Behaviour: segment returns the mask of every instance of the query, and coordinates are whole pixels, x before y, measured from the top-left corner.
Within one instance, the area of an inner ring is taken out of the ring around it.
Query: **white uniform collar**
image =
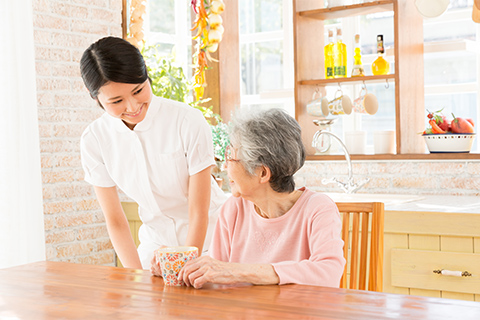
[[[139,123],[135,127],[133,131],[146,131],[150,128],[154,118],[160,108],[160,99],[154,95],[148,108],[144,119]],[[131,132],[132,130],[129,129],[122,120],[114,117],[105,112],[107,121],[111,123],[118,132]]]

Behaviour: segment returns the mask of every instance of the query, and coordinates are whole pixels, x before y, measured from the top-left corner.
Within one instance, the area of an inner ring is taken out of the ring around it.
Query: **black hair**
[[[148,78],[147,68],[143,57],[139,50],[127,41],[121,38],[110,36],[101,39],[90,45],[83,54],[80,61],[80,67],[81,75],[85,85],[89,91],[92,98],[96,99],[102,86],[109,82],[129,83],[134,84],[145,82]]]

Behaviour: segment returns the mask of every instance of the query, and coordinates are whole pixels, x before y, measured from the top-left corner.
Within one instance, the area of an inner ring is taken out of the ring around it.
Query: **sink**
[[[340,193],[324,193],[334,200],[336,202],[382,202],[386,205],[395,205],[410,202],[416,201],[424,199],[424,197],[416,195],[390,194],[383,194],[377,193],[373,194],[357,193],[352,194]]]

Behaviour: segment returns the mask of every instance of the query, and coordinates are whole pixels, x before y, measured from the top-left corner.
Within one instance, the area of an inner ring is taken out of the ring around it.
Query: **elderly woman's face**
[[[236,155],[236,149],[230,146],[227,149],[226,159],[227,171],[229,179],[229,183],[232,195],[236,197],[241,197],[248,200],[252,200],[252,195],[255,195],[255,192],[260,184],[259,183],[259,179],[257,175],[250,175]]]

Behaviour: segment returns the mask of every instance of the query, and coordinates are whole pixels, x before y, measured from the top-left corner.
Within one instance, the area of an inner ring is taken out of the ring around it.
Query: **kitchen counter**
[[[480,214],[480,197],[476,196],[460,196],[438,195],[416,195],[394,194],[370,194],[358,193],[354,194],[336,193],[324,193],[337,202],[383,202],[385,205],[385,211],[398,211],[421,212],[469,213]]]
[[[480,197],[474,196],[456,196],[434,195],[427,195],[423,196],[419,196],[423,199],[420,199],[408,202],[393,204],[385,204],[385,211],[401,211],[436,212],[459,213],[471,213],[480,214]]]

